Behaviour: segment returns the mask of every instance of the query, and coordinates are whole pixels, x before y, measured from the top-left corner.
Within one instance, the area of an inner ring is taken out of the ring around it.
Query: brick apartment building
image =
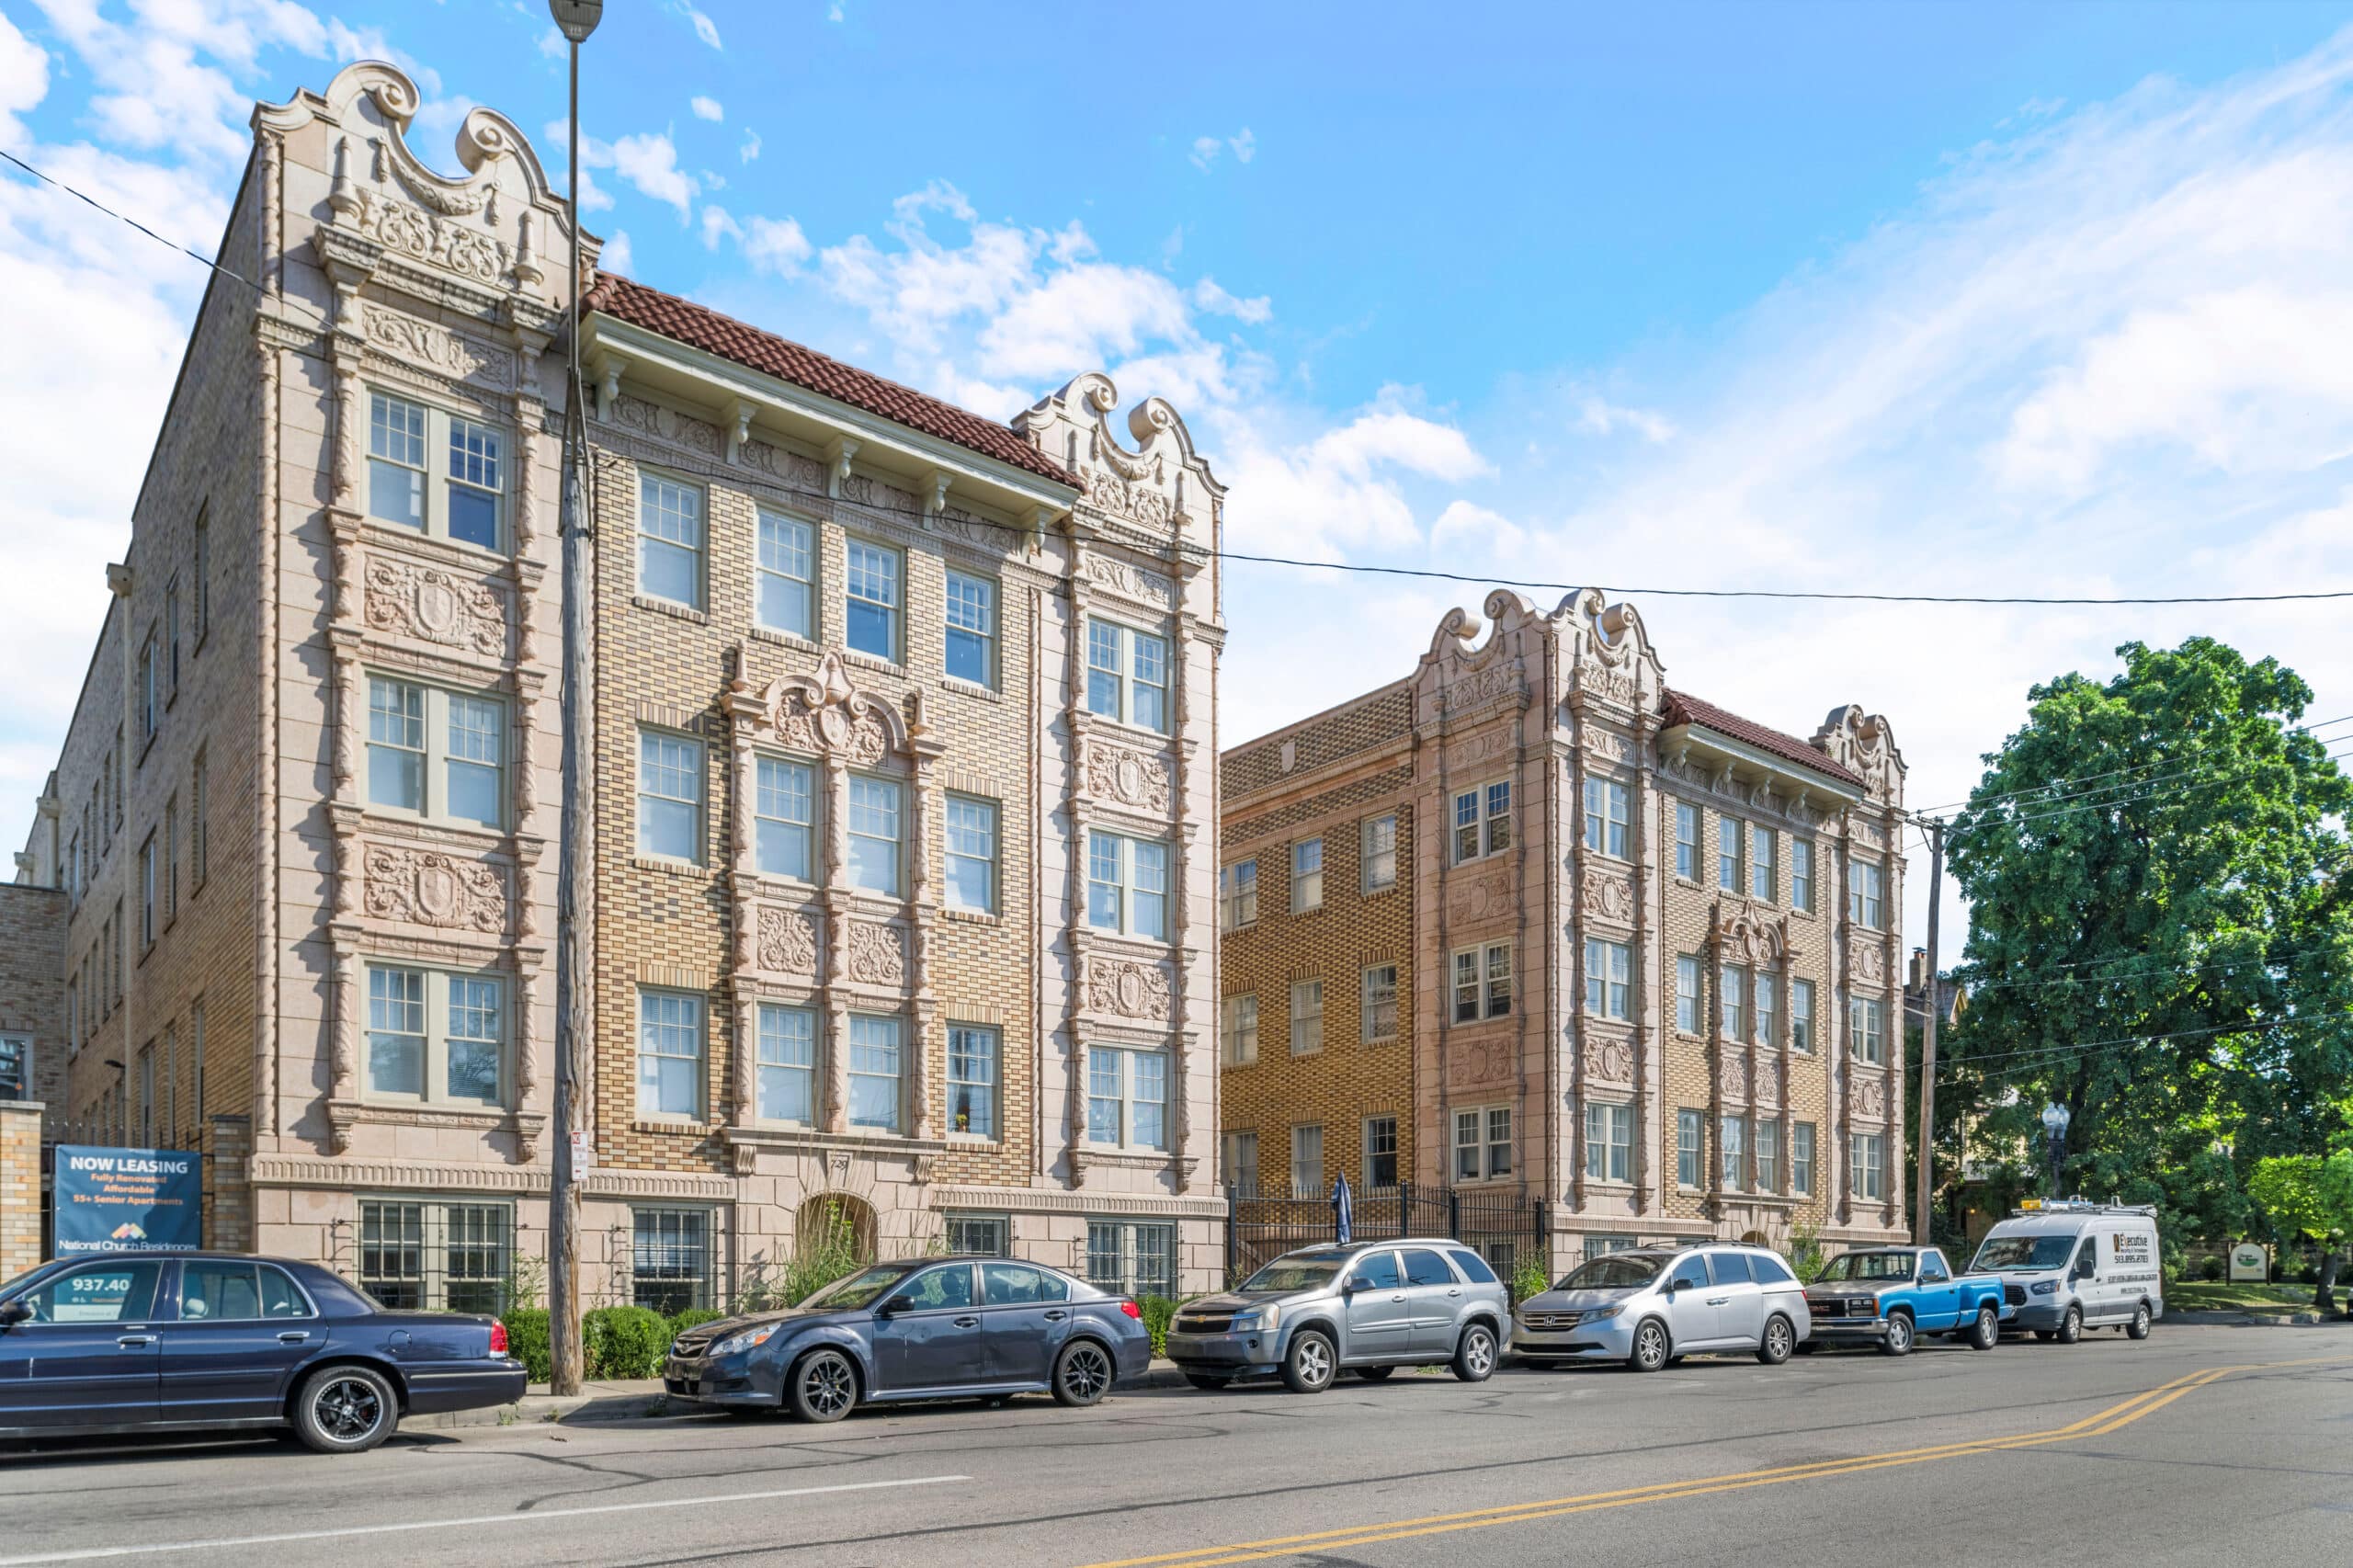
[[[1003,426],[630,280],[599,274],[582,304],[591,432],[594,1064],[582,1251],[591,1300],[709,1302],[784,1258],[820,1216],[841,1214],[877,1249],[1005,1248],[1136,1290],[1204,1289],[1222,1267],[1215,1165],[1214,771],[1221,489],[1167,403],[1145,401],[1114,434],[1110,381],[1087,374]],[[551,1128],[562,587],[556,532],[568,240],[563,209],[518,129],[477,108],[459,132],[460,177],[436,174],[407,144],[417,91],[398,69],[367,62],[254,118],[255,149],[229,227],[212,283],[142,489],[103,633],[0,929],[46,917],[59,960],[55,1018],[0,1018],[51,1103],[51,1132],[203,1150],[209,1241],[333,1262],[392,1300],[476,1306],[543,1243]]]
[[[1360,1192],[1402,1181],[1543,1198],[1554,1266],[1641,1238],[1785,1236],[1800,1225],[1842,1244],[1888,1239],[1904,1230],[1900,939],[1903,764],[1886,721],[1843,707],[1804,742],[1668,688],[1636,611],[1587,590],[1544,615],[1509,591],[1489,596],[1483,642],[1474,617],[1450,612],[1411,676],[1223,754],[1221,846],[1222,1168],[1233,1191],[1321,1197],[1339,1172]]]

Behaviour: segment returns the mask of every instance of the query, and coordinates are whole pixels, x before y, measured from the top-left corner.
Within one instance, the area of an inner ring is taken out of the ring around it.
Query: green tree
[[[2031,690],[2029,722],[1998,750],[1948,836],[1951,867],[1972,913],[1961,979],[1970,994],[1939,1082],[1939,1115],[1968,1116],[1977,1135],[2041,1152],[2040,1109],[2053,1099],[2072,1115],[2063,1155],[2066,1186],[2094,1196],[2160,1204],[2177,1233],[2215,1238],[2240,1233],[2251,1217],[2243,1176],[2267,1155],[2319,1153],[2345,1123],[2336,1097],[2353,1073],[2353,901],[2343,822],[2353,790],[2320,742],[2297,728],[2312,695],[2302,680],[2273,659],[2252,662],[2216,640],[2195,637],[2173,651],[2125,644],[2123,673],[2104,683],[2074,673]]]
[[[2343,1150],[2327,1157],[2308,1154],[2267,1157],[2258,1162],[2247,1181],[2248,1196],[2266,1211],[2278,1230],[2316,1240],[2324,1247],[2314,1303],[2324,1312],[2335,1311],[2333,1290],[2342,1251],[2353,1234],[2353,1150]],[[2348,1315],[2353,1315],[2353,1301],[2348,1301]]]

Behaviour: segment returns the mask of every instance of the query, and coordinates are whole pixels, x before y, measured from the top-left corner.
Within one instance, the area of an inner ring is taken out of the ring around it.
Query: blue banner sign
[[[53,1152],[54,1253],[59,1256],[115,1251],[190,1251],[201,1247],[201,1153],[191,1152],[60,1145]]]

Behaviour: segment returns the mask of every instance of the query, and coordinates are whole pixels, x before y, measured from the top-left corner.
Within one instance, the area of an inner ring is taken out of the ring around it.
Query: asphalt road
[[[1237,1562],[1390,1565],[1867,1562],[1989,1568],[2031,1558],[2082,1565],[2341,1561],[2353,1545],[2353,1328],[2161,1327],[2147,1343],[2100,1334],[2074,1347],[2020,1343],[1983,1354],[1934,1345],[1900,1362],[1868,1353],[1824,1354],[1769,1369],[1746,1359],[1700,1358],[1649,1378],[1610,1369],[1504,1372],[1482,1387],[1416,1375],[1300,1398],[1276,1389],[1135,1392],[1076,1413],[1038,1399],[863,1414],[830,1428],[723,1418],[408,1433],[359,1459],[322,1458],[277,1442],[0,1451],[0,1566],[78,1561],[219,1564],[762,1564],[1202,1568]]]

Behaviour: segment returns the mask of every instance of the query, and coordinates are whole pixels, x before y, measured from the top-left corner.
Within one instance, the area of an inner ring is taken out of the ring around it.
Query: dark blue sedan
[[[1005,1258],[923,1259],[875,1264],[814,1294],[796,1308],[738,1316],[697,1326],[677,1337],[667,1357],[664,1382],[673,1396],[720,1406],[785,1411],[814,1423],[839,1420],[862,1403],[1050,1392],[1064,1406],[1092,1405],[1120,1381],[1143,1373],[1150,1362],[1150,1337],[1136,1302],[1042,1265]]]
[[[308,1447],[328,1453],[361,1452],[384,1440],[403,1415],[512,1403],[525,1392],[526,1369],[508,1356],[505,1327],[490,1317],[388,1311],[330,1270],[295,1261],[213,1253],[89,1255],[56,1260],[0,1284],[0,1438],[54,1438],[119,1433],[291,1426]]]

